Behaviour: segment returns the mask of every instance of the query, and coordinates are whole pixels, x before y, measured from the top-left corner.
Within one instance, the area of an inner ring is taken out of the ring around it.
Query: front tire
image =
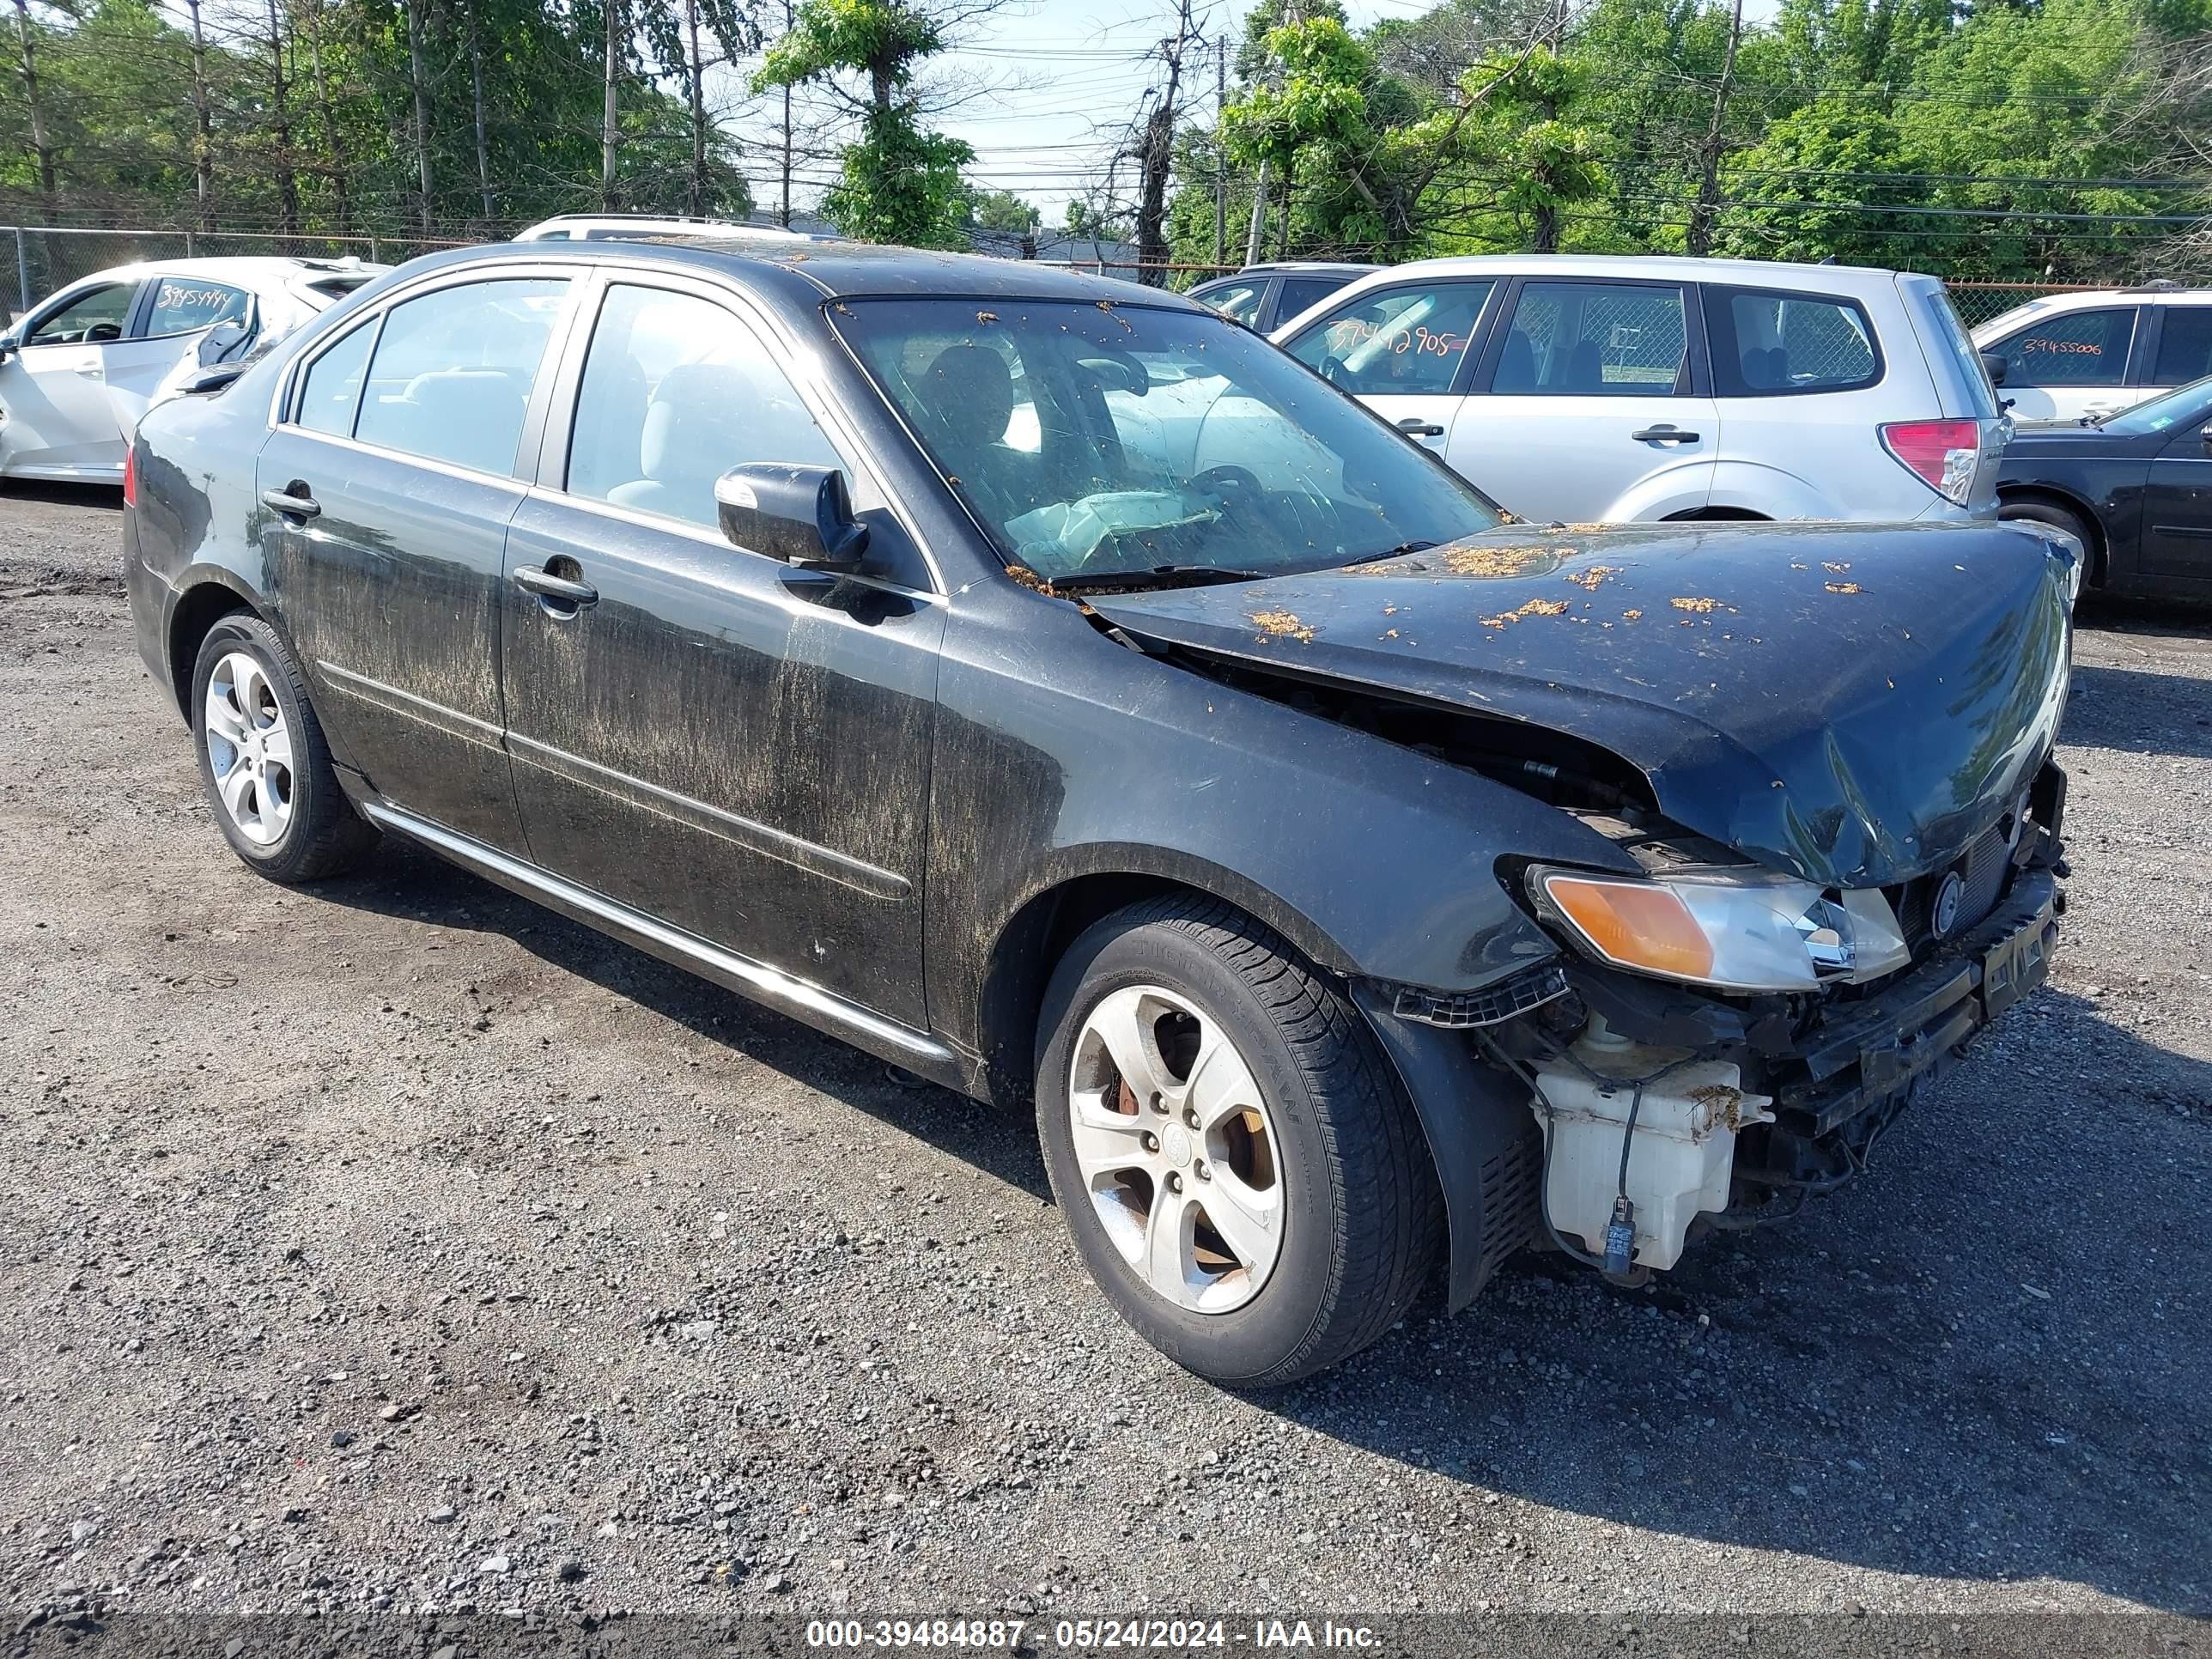
[[[234,612],[217,620],[198,650],[191,681],[192,729],[203,788],[226,840],[250,868],[274,881],[290,885],[338,874],[355,865],[379,838],[375,830],[356,814],[344,798],[298,665],[271,627],[250,613]]]
[[[1079,939],[1054,972],[1042,1012],[1036,1096],[1040,1132],[1052,1188],[1091,1274],[1137,1333],[1188,1370],[1229,1387],[1272,1387],[1318,1372],[1374,1341],[1404,1314],[1432,1269],[1442,1231],[1440,1199],[1423,1137],[1385,1057],[1356,1007],[1282,939],[1230,906],[1196,897],[1169,897],[1131,907],[1096,924]]]

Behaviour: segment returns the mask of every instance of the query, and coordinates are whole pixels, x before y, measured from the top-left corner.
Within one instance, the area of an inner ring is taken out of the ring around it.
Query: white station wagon
[[[1375,408],[1525,519],[1574,522],[1712,519],[1944,520],[1992,514],[1997,463],[2009,428],[1972,344],[1936,278],[1884,270],[1679,258],[1554,255],[1438,258],[1378,270],[1288,322],[1272,337],[1293,355]]]

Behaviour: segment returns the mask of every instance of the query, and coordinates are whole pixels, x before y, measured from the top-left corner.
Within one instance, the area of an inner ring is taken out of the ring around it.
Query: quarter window
[[[313,362],[304,380],[297,419],[307,429],[339,436],[351,435],[369,351],[377,336],[374,321],[356,328]]]
[[[570,493],[708,526],[719,522],[714,483],[723,471],[744,461],[842,466],[843,463],[755,332],[722,307],[696,296],[637,285],[611,287],[592,335],[578,398],[566,475]]]
[[[1363,396],[1449,392],[1493,284],[1474,281],[1391,289],[1352,300],[1304,330],[1286,344],[1291,354],[1346,390]]]
[[[2152,381],[2159,386],[2180,386],[2212,374],[2212,305],[2168,307],[2164,312],[2161,333]]]
[[[252,310],[252,297],[246,291],[229,285],[198,281],[184,276],[166,276],[157,279],[154,306],[145,330],[149,337],[196,331],[225,322],[246,322]]]
[[[1686,359],[1684,299],[1678,288],[1591,283],[1528,283],[1522,286],[1493,379],[1492,392],[1504,395],[1595,395],[1628,397],[1674,396]]]
[[[136,291],[135,283],[110,283],[84,293],[42,319],[24,343],[30,345],[100,343],[121,338]]]
[[[568,284],[562,279],[504,279],[446,289],[396,306],[387,313],[371,363],[355,432],[361,441],[481,471],[511,475],[532,391]]]
[[[2006,360],[2005,386],[2117,386],[2124,383],[2137,313],[2134,307],[2048,315],[2010,336],[1993,349]]]
[[[1881,365],[1870,323],[1856,303],[1835,298],[1773,292],[1750,292],[1710,288],[1705,290],[1705,313],[1717,396],[1754,397],[1843,391],[1873,385],[1881,376]]]

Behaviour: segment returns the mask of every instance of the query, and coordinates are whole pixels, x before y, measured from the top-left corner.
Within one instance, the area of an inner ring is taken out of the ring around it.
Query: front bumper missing
[[[2045,981],[2057,939],[2064,897],[2051,869],[2032,866],[2017,873],[2009,894],[1989,919],[1873,998],[1831,1008],[1795,1047],[1806,1074],[1783,1083],[1776,1094],[1783,1121],[1811,1137],[1825,1136],[1920,1083],[1933,1081],[1979,1030]]]

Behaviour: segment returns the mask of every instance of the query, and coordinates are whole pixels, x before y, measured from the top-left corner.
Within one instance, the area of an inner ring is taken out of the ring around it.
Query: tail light
[[[1885,423],[1877,428],[1882,446],[1898,461],[1944,497],[1962,507],[1968,505],[1979,454],[1980,424],[1967,419]]]
[[[137,468],[135,443],[126,449],[122,486],[124,506],[134,508],[137,505]]]

